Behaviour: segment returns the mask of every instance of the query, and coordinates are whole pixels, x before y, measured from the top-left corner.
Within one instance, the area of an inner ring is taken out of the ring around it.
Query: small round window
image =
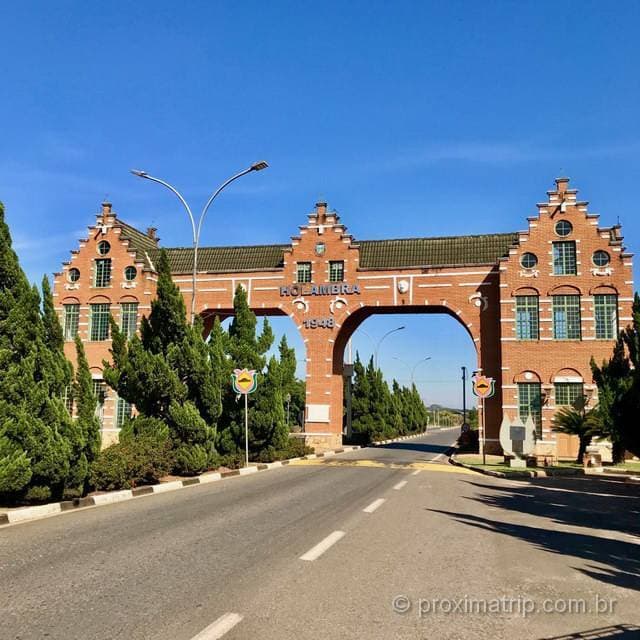
[[[102,241],[98,243],[97,248],[98,253],[103,256],[109,253],[110,249],[110,243],[106,241]]]
[[[558,236],[565,237],[571,234],[572,230],[573,230],[572,226],[570,222],[566,220],[560,220],[555,226],[555,231]]]
[[[73,283],[77,282],[80,278],[80,271],[76,268],[70,268],[68,272],[68,280]]]
[[[594,251],[593,258],[593,262],[596,266],[600,267],[604,267],[610,263],[610,256],[606,251],[602,250]]]
[[[136,278],[137,274],[137,270],[136,267],[132,266],[127,266],[129,267],[126,267],[124,272],[125,278],[127,281],[132,281]]]
[[[528,252],[522,255],[520,262],[523,267],[527,269],[532,269],[538,264],[538,260],[535,254]]]

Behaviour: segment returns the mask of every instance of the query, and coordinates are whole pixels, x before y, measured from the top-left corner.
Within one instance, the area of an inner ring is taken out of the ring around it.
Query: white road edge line
[[[400,490],[408,483],[406,482],[408,481],[404,480],[399,482],[392,488],[395,490]]]
[[[340,531],[335,531],[329,535],[306,553],[300,557],[301,560],[310,561],[314,561],[344,536],[346,532]]]
[[[414,476],[418,475],[420,473],[421,469],[416,469],[418,470],[413,471],[411,475]]]
[[[224,614],[214,622],[191,639],[194,640],[217,640],[223,636],[240,622],[243,618],[242,616],[236,613],[229,612]]]
[[[378,509],[385,501],[385,499],[383,498],[379,498],[363,509],[363,512],[368,513],[372,513]]]

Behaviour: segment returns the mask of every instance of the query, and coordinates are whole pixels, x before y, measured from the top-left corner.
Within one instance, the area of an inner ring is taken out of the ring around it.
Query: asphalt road
[[[536,640],[612,627],[608,637],[623,640],[640,637],[629,625],[640,625],[640,508],[638,489],[613,480],[567,479],[513,482],[462,472],[448,464],[443,455],[457,433],[451,429],[410,441],[357,451],[324,461],[305,461],[284,468],[8,527],[0,531],[0,639],[41,639],[211,640],[352,638],[375,639],[451,639],[482,638]]]

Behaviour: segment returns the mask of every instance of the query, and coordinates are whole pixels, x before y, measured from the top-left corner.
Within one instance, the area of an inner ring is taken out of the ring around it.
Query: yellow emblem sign
[[[495,392],[495,379],[483,375],[479,375],[473,378],[473,393],[480,398],[489,398],[493,396]]]
[[[257,378],[255,370],[250,370],[246,369],[235,369],[232,374],[232,382],[234,391],[239,394],[246,395],[254,392],[257,387]]]

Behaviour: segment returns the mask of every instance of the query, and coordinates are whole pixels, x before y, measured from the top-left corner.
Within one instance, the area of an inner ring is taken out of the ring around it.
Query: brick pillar
[[[325,330],[319,329],[301,330],[305,342],[307,363],[305,425],[305,442],[319,451],[338,447],[342,444],[343,402],[343,381],[341,372],[334,372],[333,363],[333,340]]]

